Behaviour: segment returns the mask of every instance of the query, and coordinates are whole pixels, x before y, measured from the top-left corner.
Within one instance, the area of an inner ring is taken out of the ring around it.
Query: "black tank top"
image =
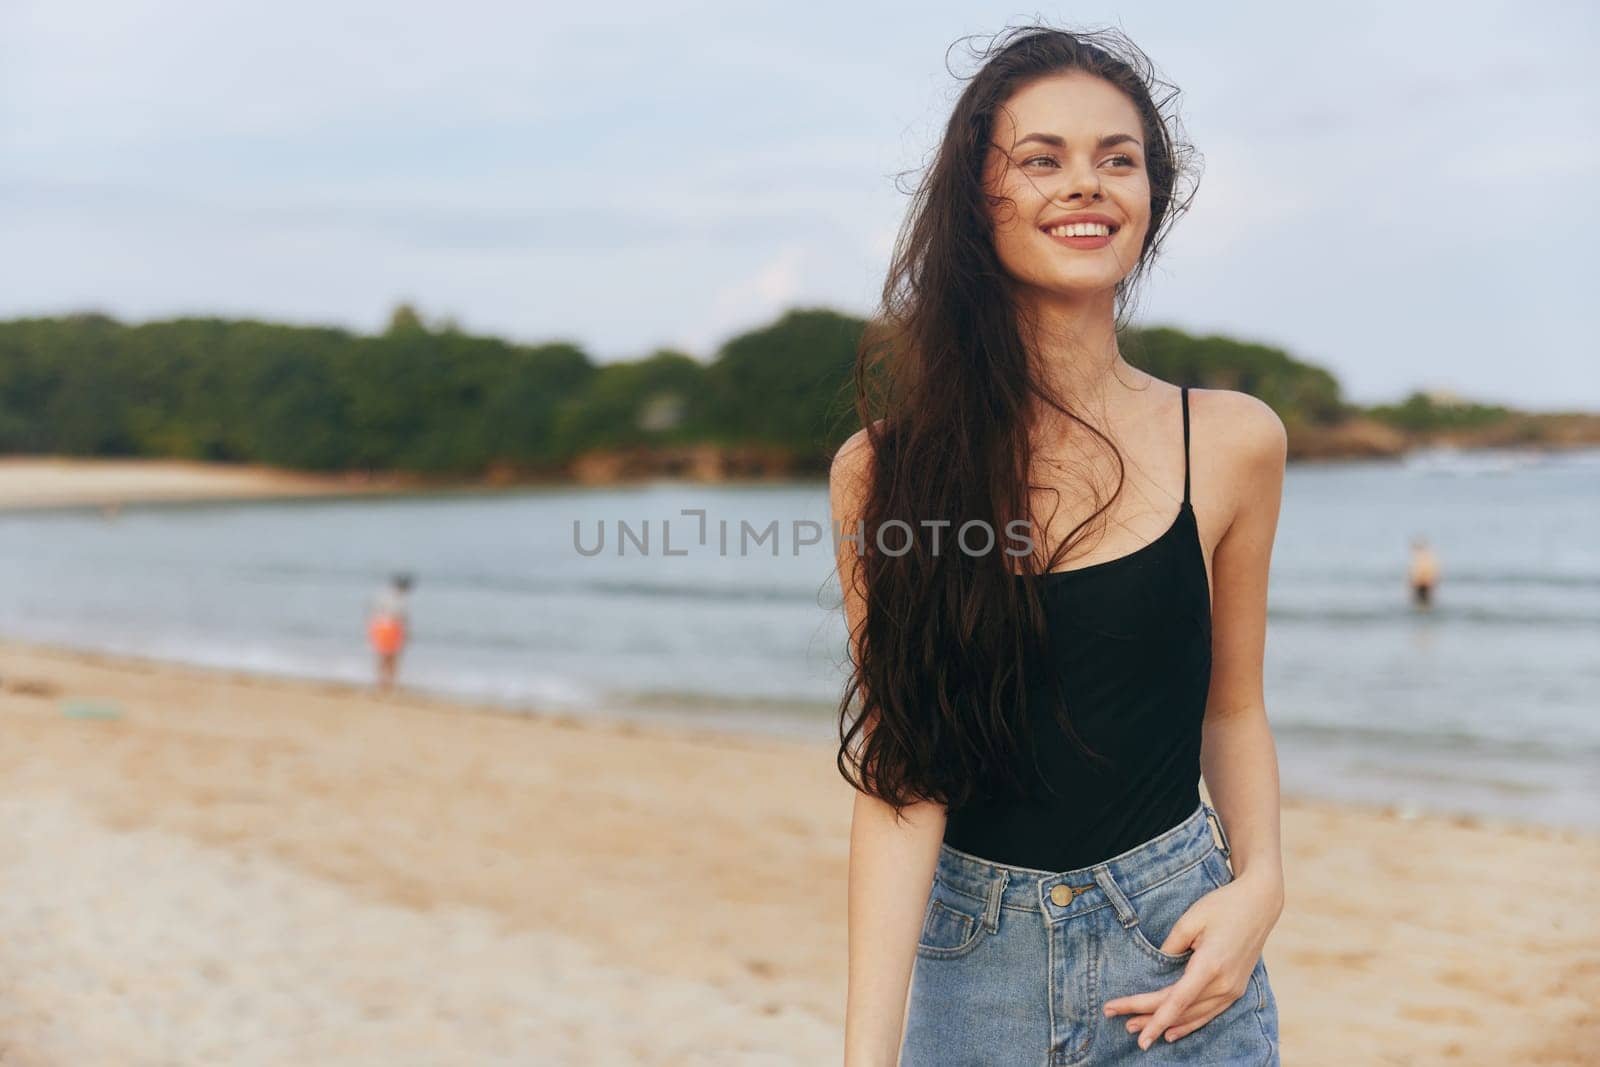
[[[1183,499],[1172,525],[1155,540],[1121,558],[1017,580],[1038,580],[1049,632],[1046,662],[1029,665],[1027,706],[1040,770],[1059,796],[1041,788],[1044,801],[982,799],[949,812],[943,840],[952,847],[998,863],[1053,872],[1089,866],[1126,851],[1177,825],[1199,806],[1201,730],[1211,673],[1211,604],[1204,554],[1190,498],[1188,388],[1181,389],[1185,473]],[[1045,671],[1057,671],[1061,695],[1078,736],[1113,764],[1092,763],[1063,733],[1048,702],[1052,695]]]

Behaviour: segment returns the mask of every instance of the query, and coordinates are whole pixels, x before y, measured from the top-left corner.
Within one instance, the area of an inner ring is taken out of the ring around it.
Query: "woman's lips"
[[[1045,231],[1044,235],[1053,242],[1076,249],[1091,250],[1104,247],[1110,243],[1115,234],[1115,230],[1110,236],[1089,236],[1081,237],[1055,236]]]

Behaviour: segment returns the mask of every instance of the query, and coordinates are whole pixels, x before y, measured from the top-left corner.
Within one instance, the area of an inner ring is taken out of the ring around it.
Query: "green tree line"
[[[851,370],[866,321],[823,308],[792,309],[772,323],[730,339],[707,361],[666,349],[633,361],[598,364],[573,342],[522,344],[464,333],[452,323],[429,326],[410,305],[401,305],[382,334],[363,335],[340,329],[200,317],[128,325],[95,313],[0,322],[0,451],[95,456],[142,456],[254,462],[318,471],[379,470],[473,477],[491,469],[552,473],[586,450],[676,444],[757,445],[787,450],[807,465],[821,465],[857,426],[851,402]],[[1129,361],[1173,382],[1244,390],[1267,400],[1288,424],[1326,425],[1347,414],[1336,378],[1273,347],[1156,328],[1130,331],[1121,339]]]

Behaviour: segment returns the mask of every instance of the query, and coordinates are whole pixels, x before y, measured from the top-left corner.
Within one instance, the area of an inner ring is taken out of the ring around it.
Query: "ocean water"
[[[413,572],[412,641],[400,669],[404,685],[503,706],[667,720],[832,739],[846,662],[845,627],[829,543],[826,484],[709,487],[665,482],[641,487],[438,493],[418,496],[129,506],[112,519],[85,508],[0,514],[0,635],[259,672],[362,682],[373,676],[363,630],[366,606],[391,570]],[[1290,465],[1270,578],[1265,688],[1285,792],[1600,829],[1600,450],[1561,454],[1429,453],[1401,461]],[[1426,535],[1442,562],[1434,609],[1414,610],[1404,581],[1409,541]]]

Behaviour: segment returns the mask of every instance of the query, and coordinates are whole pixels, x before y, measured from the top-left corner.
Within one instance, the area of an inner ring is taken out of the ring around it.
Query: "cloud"
[[[690,351],[710,353],[740,330],[752,328],[776,317],[795,304],[801,295],[807,251],[801,243],[792,242],[782,246],[747,277],[722,286],[713,295],[709,312],[697,326],[682,335],[681,346]]]

